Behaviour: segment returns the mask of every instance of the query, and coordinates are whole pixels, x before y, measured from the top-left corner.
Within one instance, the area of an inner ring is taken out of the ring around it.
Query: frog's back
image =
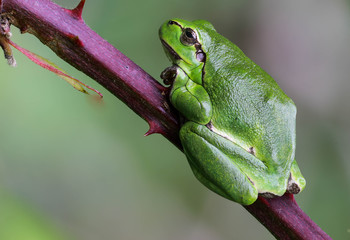
[[[294,104],[290,98],[284,93],[273,79],[262,69],[248,58],[244,54],[237,46],[225,39],[220,38],[216,43],[214,37],[208,46],[207,53],[207,60],[205,66],[205,75],[203,83],[212,101],[213,107],[213,115],[211,123],[212,129],[222,135],[239,145],[273,168],[271,171],[282,171],[289,172],[290,164],[294,158],[295,142],[295,123],[296,109]]]

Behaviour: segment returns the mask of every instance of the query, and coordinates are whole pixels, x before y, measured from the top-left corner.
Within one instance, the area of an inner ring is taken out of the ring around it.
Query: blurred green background
[[[28,34],[21,35],[17,28],[12,28],[13,41],[28,49],[52,60],[72,75],[104,93],[104,104],[98,104],[77,91],[53,74],[42,69],[31,62],[18,52],[13,51],[19,67],[10,68],[3,59],[0,63],[0,240],[76,239],[81,240],[106,239],[168,239],[207,240],[217,239],[273,239],[272,235],[239,205],[219,197],[202,186],[193,176],[184,155],[160,135],[143,137],[149,126],[122,103],[96,83],[61,60],[35,38]],[[334,239],[350,239],[350,161],[346,151],[350,149],[350,46],[350,3],[344,0],[305,0],[289,1],[225,0],[169,1],[87,0],[83,16],[86,23],[98,33],[157,79],[161,71],[169,65],[157,36],[159,27],[167,18],[178,17],[190,20],[202,18],[211,21],[219,32],[234,42],[251,58],[273,76],[282,88],[295,102],[298,108],[297,123],[297,160],[307,181],[307,187],[296,199],[304,211]],[[74,8],[78,1],[56,0],[55,2],[67,8]]]

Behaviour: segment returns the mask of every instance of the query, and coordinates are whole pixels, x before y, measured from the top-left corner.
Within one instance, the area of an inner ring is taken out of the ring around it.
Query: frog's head
[[[179,19],[173,19],[165,22],[159,29],[159,36],[167,55],[174,65],[176,65],[182,69],[192,80],[199,84],[202,84],[202,77],[203,69],[206,59],[206,48],[209,44],[210,38],[207,32],[215,30],[209,22],[202,20],[197,20],[192,22]]]

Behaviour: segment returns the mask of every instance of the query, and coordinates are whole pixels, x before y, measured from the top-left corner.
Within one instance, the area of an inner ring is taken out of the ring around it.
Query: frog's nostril
[[[172,20],[169,20],[168,23],[168,25],[176,25],[180,27],[182,30],[182,26],[177,22]]]

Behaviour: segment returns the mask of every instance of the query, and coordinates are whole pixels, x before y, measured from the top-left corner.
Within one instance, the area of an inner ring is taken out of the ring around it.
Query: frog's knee
[[[206,126],[190,121],[188,121],[181,127],[180,132],[180,139],[184,138],[185,137],[193,134],[200,135],[204,132],[209,130]]]
[[[205,126],[189,121],[183,125],[180,131],[180,138],[185,152],[194,173],[198,180],[210,189],[222,196],[229,199],[244,205],[251,205],[257,198],[258,192],[254,184],[228,156],[218,148],[221,142],[214,139],[219,137]]]
[[[230,197],[229,199],[239,203],[243,205],[250,205],[255,202],[258,197],[258,191],[254,185],[249,179],[249,178],[242,173],[241,172],[242,176],[241,177],[236,175],[235,180],[230,180],[233,182],[228,186],[226,186],[226,192]],[[240,177],[241,181],[237,181]]]

